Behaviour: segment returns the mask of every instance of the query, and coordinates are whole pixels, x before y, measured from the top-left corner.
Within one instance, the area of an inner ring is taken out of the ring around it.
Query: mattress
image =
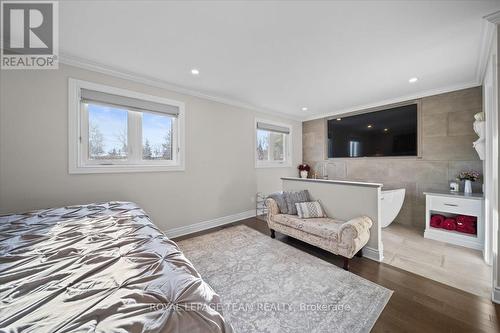
[[[223,316],[220,298],[202,278],[189,260],[184,256],[175,243],[167,238],[151,221],[142,209],[130,202],[108,202],[103,203],[42,210],[19,214],[0,216],[0,331],[13,332],[192,332],[233,332]]]

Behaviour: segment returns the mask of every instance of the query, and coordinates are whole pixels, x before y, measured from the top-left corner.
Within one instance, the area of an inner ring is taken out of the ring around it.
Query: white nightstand
[[[425,238],[441,241],[483,251],[484,249],[484,222],[483,218],[484,202],[483,194],[475,194],[465,195],[464,193],[442,192],[423,192],[426,196],[426,226],[424,234]],[[447,216],[466,215],[477,217],[477,235],[471,235],[455,231],[451,231],[439,228],[430,227],[430,219],[433,214],[439,214]]]

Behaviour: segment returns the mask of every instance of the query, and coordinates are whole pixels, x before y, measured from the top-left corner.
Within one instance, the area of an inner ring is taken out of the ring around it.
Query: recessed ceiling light
[[[372,125],[370,124],[371,125],[367,125],[367,128],[372,128]]]
[[[199,75],[200,73],[198,69],[194,68],[192,69],[191,70],[191,74],[194,75]]]
[[[387,132],[388,130],[388,128],[384,128],[384,131]]]
[[[301,109],[302,111],[306,111],[309,109],[306,107],[302,107]]]
[[[409,79],[409,83],[415,83],[419,80],[418,79],[417,77],[413,77]]]
[[[338,118],[335,120],[340,121],[341,121],[341,118]]]

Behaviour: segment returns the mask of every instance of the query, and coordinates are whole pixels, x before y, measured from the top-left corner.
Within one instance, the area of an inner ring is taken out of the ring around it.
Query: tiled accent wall
[[[329,179],[343,179],[384,183],[384,189],[406,188],[406,196],[404,205],[395,222],[407,225],[413,225],[424,229],[425,223],[425,200],[423,192],[430,190],[448,190],[450,181],[454,180],[459,171],[466,169],[473,169],[483,173],[483,164],[471,144],[478,138],[473,130],[474,114],[482,111],[482,94],[481,87],[478,87],[437,95],[421,99],[421,130],[422,154],[421,158],[357,158],[349,159],[343,158],[326,160],[325,145],[327,136],[326,129],[326,119],[311,120],[303,123],[303,161],[315,167],[326,162]],[[482,183],[473,183],[473,192],[481,192]]]

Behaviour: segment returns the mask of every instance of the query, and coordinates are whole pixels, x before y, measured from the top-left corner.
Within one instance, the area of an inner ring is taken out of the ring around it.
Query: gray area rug
[[[256,332],[298,332],[302,333],[325,332],[369,332],[392,295],[392,291],[344,270],[322,260],[243,225],[241,225],[181,241],[178,244],[188,259],[191,260],[204,279],[222,298],[224,315],[231,323],[237,333]]]

